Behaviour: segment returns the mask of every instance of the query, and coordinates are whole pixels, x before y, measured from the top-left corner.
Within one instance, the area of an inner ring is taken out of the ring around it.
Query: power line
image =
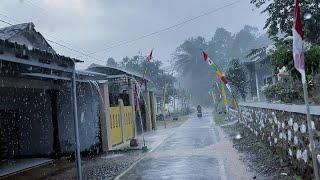
[[[43,12],[47,13],[47,10],[43,8],[40,6],[39,6],[34,2],[30,0],[23,0],[22,3],[23,1],[30,5],[42,10]]]
[[[2,22],[9,25],[14,25],[10,23],[0,19],[0,22]]]
[[[174,28],[182,25],[187,23],[198,19],[204,16],[206,16],[219,11],[226,8],[231,6],[240,2],[240,0],[238,0],[220,7],[210,11],[204,13],[194,17],[188,19],[176,24],[170,26],[151,33],[146,34],[134,39],[127,41],[121,41],[118,43],[112,43],[116,45],[112,45],[107,48],[91,53],[89,55],[94,54],[111,49],[124,45],[129,44],[136,41],[158,34],[162,32],[167,31]]]
[[[104,60],[102,60],[92,56],[94,54],[121,46],[132,43],[151,36],[167,31],[185,24],[196,20],[204,16],[206,16],[214,13],[231,6],[240,2],[240,0],[237,0],[233,2],[220,7],[210,11],[201,14],[178,23],[151,33],[146,34],[134,39],[126,41],[126,40],[118,42],[119,43],[114,43],[110,46],[104,49],[94,52],[90,53],[88,52],[86,53],[82,51],[67,46],[52,40],[46,38],[48,41],[65,48],[69,50],[80,54],[86,57],[88,57],[101,62],[107,62]],[[0,19],[0,22],[7,23],[5,24],[14,25],[10,23]],[[0,14],[9,19],[14,19],[2,14],[1,14]],[[40,8],[44,11],[46,9]],[[68,44],[72,43],[68,43],[64,42],[64,43]],[[39,8],[41,7],[37,6],[35,6]],[[34,3],[31,4],[35,5]],[[62,40],[59,41],[63,42]]]

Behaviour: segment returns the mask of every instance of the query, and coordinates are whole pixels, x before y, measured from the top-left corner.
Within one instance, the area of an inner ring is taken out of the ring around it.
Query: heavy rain
[[[223,179],[319,179],[320,167],[320,2],[316,0],[303,1],[299,0],[236,0],[232,1],[212,0],[185,1],[153,0],[130,1],[94,0],[2,0],[0,4],[0,179],[81,179]]]

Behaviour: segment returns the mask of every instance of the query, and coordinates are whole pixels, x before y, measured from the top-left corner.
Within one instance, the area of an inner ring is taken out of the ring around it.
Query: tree
[[[212,70],[206,63],[201,55],[202,54],[202,50],[206,50],[208,46],[206,40],[202,37],[197,37],[195,38],[190,38],[183,42],[176,50],[174,57],[175,66],[177,67],[178,73],[180,77],[179,81],[182,87],[188,90],[191,94],[196,103],[207,104],[211,102],[208,96],[208,92],[210,89],[212,79],[215,78],[214,72]]]
[[[230,32],[223,28],[218,28],[215,33],[213,38],[208,43],[208,53],[212,55],[212,58],[217,60],[217,64],[224,69],[228,66],[229,53],[233,40],[231,32]]]
[[[268,18],[265,24],[264,28],[267,29],[268,33],[271,37],[276,36],[280,34],[284,34],[288,36],[292,35],[293,17],[293,0],[251,0],[250,3],[254,5],[258,8],[263,8],[262,13],[268,13]],[[320,9],[319,0],[305,0],[300,2],[301,8],[301,14],[306,17],[301,19],[304,27],[305,35],[306,40],[312,43],[320,43]]]
[[[107,65],[113,67],[117,67],[118,65],[114,58],[110,57],[107,59]]]
[[[192,95],[196,99],[201,103],[210,104],[210,98],[208,98],[208,91],[212,91],[212,81],[217,80],[213,71],[203,60],[201,53],[202,50],[207,51],[209,55],[221,69],[223,72],[228,67],[229,59],[237,58],[243,61],[247,60],[246,56],[252,48],[259,48],[267,45],[271,42],[266,34],[258,35],[258,31],[256,27],[246,25],[243,29],[234,35],[225,29],[223,28],[218,28],[215,33],[213,38],[208,42],[202,37],[189,38],[180,45],[178,47],[173,57],[175,64],[178,68],[178,73],[180,77],[182,86],[188,90]]]
[[[230,62],[228,69],[226,73],[226,77],[230,82],[231,86],[235,88],[238,93],[239,93],[243,100],[245,100],[246,94],[248,88],[249,82],[247,74],[245,67],[242,63],[240,63],[239,59],[232,59]]]
[[[120,67],[121,67],[127,70],[138,73],[142,73],[142,71],[143,71],[141,66],[140,65],[140,59],[143,58],[137,55],[131,58],[127,57],[124,57],[120,63]]]
[[[297,80],[300,79],[300,73],[294,68],[292,52],[292,40],[290,39],[281,39],[275,43],[275,50],[271,53],[270,53],[269,57],[271,60],[271,64],[273,68],[276,73],[280,70],[279,69],[285,66],[289,73],[293,78]],[[320,73],[320,45],[316,45],[308,44],[305,50],[305,64],[306,74],[310,81],[316,74]]]
[[[146,56],[136,55],[131,58],[127,57],[123,58],[120,64],[120,67],[127,70],[131,72],[134,72],[139,74],[143,74],[145,70],[146,69],[147,69],[147,73],[146,77],[152,81],[148,83],[150,84],[150,85],[157,89],[162,89],[164,86],[166,82],[168,86],[168,95],[172,95],[174,91],[174,85],[175,79],[172,75],[165,72],[161,67],[162,64],[160,60],[153,59],[149,62],[146,61]]]

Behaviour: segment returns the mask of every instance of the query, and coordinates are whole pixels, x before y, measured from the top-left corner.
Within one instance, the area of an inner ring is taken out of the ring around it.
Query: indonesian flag
[[[208,65],[212,67],[214,70],[216,75],[220,81],[224,83],[228,89],[231,94],[231,88],[226,78],[225,79],[225,75],[220,71],[216,65],[211,59],[206,52],[202,51],[204,52],[202,52],[204,60],[208,63]]]
[[[208,66],[214,66],[215,70],[218,68],[214,65],[214,64],[210,57],[209,58],[208,54],[203,51],[202,54],[203,52],[203,57],[205,61],[210,65]]]
[[[303,48],[303,36],[304,34],[301,21],[300,8],[299,4],[299,0],[295,0],[294,13],[294,18],[293,37],[293,52],[294,66],[301,74],[302,78],[302,82],[304,83],[306,82],[305,71],[305,66]]]
[[[142,86],[145,81],[145,77],[147,73],[147,68],[145,68],[142,76],[141,85]],[[152,49],[149,55],[148,55],[146,60],[148,61],[146,62],[150,62],[152,60],[153,56],[153,49]]]

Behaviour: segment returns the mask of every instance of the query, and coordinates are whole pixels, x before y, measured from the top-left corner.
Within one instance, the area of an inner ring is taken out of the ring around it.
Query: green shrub
[[[303,93],[302,86],[301,82],[296,81],[292,81],[288,79],[286,79],[273,84],[268,84],[262,87],[261,91],[266,97],[269,102],[274,101],[279,101],[283,103],[303,103]]]

